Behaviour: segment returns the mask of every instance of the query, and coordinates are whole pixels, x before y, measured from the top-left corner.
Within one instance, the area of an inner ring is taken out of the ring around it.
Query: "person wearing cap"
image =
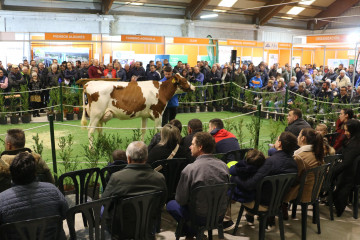
[[[12,65],[11,71],[8,78],[9,80],[9,86],[8,86],[10,90],[14,88],[17,91],[19,91],[21,85],[26,84],[26,81],[23,76],[19,70],[19,67],[16,65]]]

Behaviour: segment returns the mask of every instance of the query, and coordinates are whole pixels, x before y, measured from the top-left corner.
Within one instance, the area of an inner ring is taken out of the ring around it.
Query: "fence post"
[[[255,143],[255,149],[258,149],[259,143],[260,130],[261,124],[260,126],[261,122],[261,104],[258,104],[257,107],[257,122],[255,130],[256,130]]]
[[[57,181],[58,177],[57,170],[56,151],[55,146],[54,127],[54,117],[53,113],[50,113],[49,116],[50,133],[51,147],[52,154],[53,166],[54,176],[55,180],[55,184],[57,185]]]
[[[63,121],[63,117],[64,119],[63,112],[63,93],[62,82],[59,81],[60,93],[60,104],[61,118],[62,123]]]
[[[285,102],[284,107],[284,113],[287,113],[288,103],[288,86],[286,86]]]

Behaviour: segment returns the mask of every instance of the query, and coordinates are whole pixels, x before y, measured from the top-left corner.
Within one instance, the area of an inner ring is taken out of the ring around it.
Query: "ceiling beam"
[[[318,30],[325,26],[330,22],[326,21],[321,21],[322,18],[331,18],[328,20],[332,20],[331,17],[337,17],[344,13],[346,11],[359,2],[359,0],[337,0],[331,4],[327,9],[321,12],[313,18],[317,19],[318,20],[314,20],[308,21],[308,29]]]
[[[100,14],[100,11],[95,9],[84,9],[64,8],[56,8],[40,7],[20,6],[5,5],[2,10],[17,11],[21,11],[40,12],[46,12],[65,13],[70,13],[89,14]]]
[[[262,26],[266,24],[269,20],[280,12],[286,5],[285,3],[291,2],[291,0],[272,0],[272,1],[266,4],[265,6],[271,5],[282,4],[284,3],[284,5],[283,5],[268,7],[261,8],[259,12],[256,16],[257,21],[255,22],[260,26]]]
[[[184,2],[165,1],[162,0],[140,0],[135,2],[139,3],[143,3],[144,5],[148,5],[165,6],[169,6],[180,7],[184,8],[188,7],[189,4]],[[130,1],[128,0],[115,0],[114,3],[127,3]]]
[[[102,13],[104,14],[108,14],[114,1],[115,0],[102,0]]]
[[[188,7],[186,8],[185,15],[187,18],[193,20],[197,18],[197,17],[205,7],[209,4],[210,0],[192,0]]]
[[[293,1],[295,2],[289,2],[289,5],[294,6],[304,7],[304,8],[308,9],[323,10],[321,11],[326,10],[326,7],[319,6],[311,4],[312,5],[308,5],[302,4],[298,1]],[[260,2],[264,3],[268,5],[271,3],[271,0],[253,0],[256,2]]]

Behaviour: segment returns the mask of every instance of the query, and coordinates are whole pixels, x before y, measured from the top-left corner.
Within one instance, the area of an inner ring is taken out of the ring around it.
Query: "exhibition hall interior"
[[[360,238],[359,203],[360,179],[360,42],[360,1],[351,0],[5,0],[0,0],[0,240],[68,240],[84,239],[185,240],[322,239],[331,240]]]

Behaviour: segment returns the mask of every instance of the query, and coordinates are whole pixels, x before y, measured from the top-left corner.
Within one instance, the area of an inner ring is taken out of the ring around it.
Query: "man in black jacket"
[[[26,84],[26,80],[24,80],[24,78],[20,71],[19,72],[19,67],[16,65],[12,65],[11,71],[8,77],[9,84],[8,89],[12,90],[10,89],[14,88],[16,90],[14,91],[19,91],[21,85]]]
[[[287,118],[288,122],[288,126],[285,129],[285,131],[288,131],[292,133],[297,137],[303,128],[311,128],[311,126],[303,119],[302,118],[302,113],[300,109],[295,108],[290,110],[288,115]]]
[[[187,133],[189,134],[182,139],[182,144],[185,149],[186,149],[188,156],[191,156],[190,145],[191,147],[192,140],[195,134],[195,133],[204,131],[203,130],[203,126],[201,120],[197,119],[192,119],[188,122],[187,129]],[[190,157],[191,161],[193,161],[197,158],[195,157]]]

